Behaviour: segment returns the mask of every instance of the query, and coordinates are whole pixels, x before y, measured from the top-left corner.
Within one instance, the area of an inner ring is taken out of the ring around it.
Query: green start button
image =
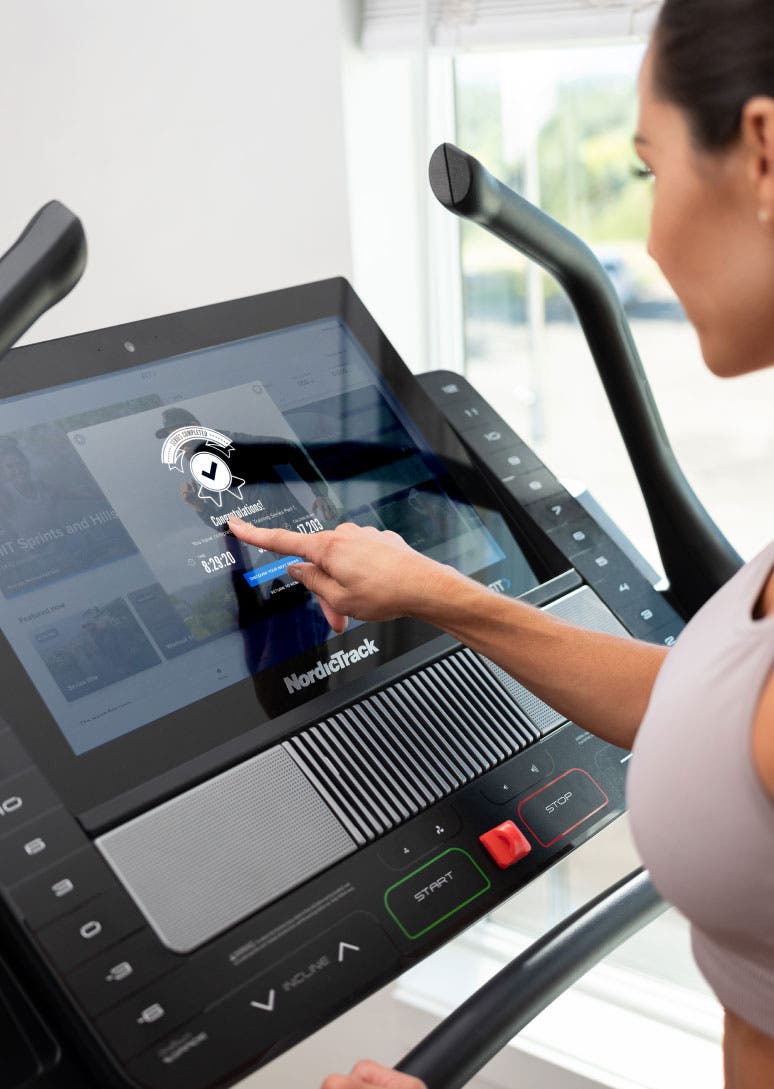
[[[404,934],[411,939],[416,939],[454,914],[491,888],[491,883],[484,872],[467,852],[459,848],[449,848],[390,887],[385,894],[385,906]]]

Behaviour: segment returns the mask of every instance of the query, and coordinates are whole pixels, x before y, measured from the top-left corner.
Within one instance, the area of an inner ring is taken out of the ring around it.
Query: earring
[[[771,220],[771,214],[768,208],[761,207],[758,211],[758,215],[757,216],[759,223],[763,225],[768,224]]]

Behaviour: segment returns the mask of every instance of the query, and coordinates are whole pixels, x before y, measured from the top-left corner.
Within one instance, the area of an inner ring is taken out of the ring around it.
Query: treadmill
[[[449,144],[431,159],[430,184],[445,207],[477,221],[548,268],[566,287],[584,327],[648,503],[671,589],[656,591],[637,552],[584,508],[488,403],[459,375],[444,371],[412,376],[345,279],[333,279],[11,350],[0,367],[0,1032],[0,1089],[216,1089],[235,1084],[440,947],[623,813],[627,754],[569,722],[490,661],[419,621],[352,622],[341,636],[331,632],[311,596],[286,574],[288,559],[239,543],[224,528],[229,514],[310,534],[345,521],[397,530],[415,547],[484,583],[582,626],[671,645],[690,616],[742,563],[697,500],[674,461],[616,296],[590,250]],[[438,1089],[463,1085],[510,1036],[607,950],[665,907],[639,870],[536,944],[398,1065]],[[56,202],[44,208],[0,263],[0,353],[75,283],[86,261],[80,222]]]

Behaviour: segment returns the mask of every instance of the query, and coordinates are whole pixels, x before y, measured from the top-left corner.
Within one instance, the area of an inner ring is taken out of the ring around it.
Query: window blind
[[[580,40],[640,38],[647,35],[652,27],[659,5],[658,0],[425,0],[363,0],[361,43],[368,50],[407,49],[425,43],[430,47],[445,50],[488,47],[505,49],[525,44],[556,44]]]

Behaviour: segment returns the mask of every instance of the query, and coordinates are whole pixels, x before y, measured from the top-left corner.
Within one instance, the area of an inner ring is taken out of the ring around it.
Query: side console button
[[[32,929],[38,929],[75,910],[97,895],[118,887],[115,878],[95,848],[89,847],[63,858],[34,877],[12,888],[9,894],[10,898]]]
[[[529,448],[522,444],[513,444],[502,450],[495,450],[486,460],[487,468],[499,478],[502,483],[507,484],[526,472],[543,468],[542,464]]]
[[[48,868],[63,857],[88,845],[89,841],[77,823],[63,807],[58,807],[18,828],[13,834],[0,839],[0,884],[8,887],[18,884]]]
[[[470,395],[466,397],[459,397],[440,406],[447,419],[459,433],[485,425],[498,426],[498,419],[492,408],[480,396]]]
[[[648,634],[647,641],[669,647],[673,646],[684,626],[683,622],[677,619],[672,622],[664,625]]]
[[[145,925],[144,920],[134,904],[121,888],[93,899],[83,907],[43,929],[37,935],[39,943],[61,971],[66,973]]]
[[[181,958],[169,952],[150,930],[144,930],[121,942],[74,971],[67,979],[68,986],[88,1014],[97,1016],[147,986],[152,981],[181,966]]]
[[[635,637],[647,640],[656,632],[660,632],[663,627],[671,628],[674,633],[679,632],[680,628],[680,620],[675,615],[670,605],[661,598],[656,590],[639,600],[630,611],[628,615],[619,617],[627,628]]]
[[[0,788],[0,839],[12,834],[19,828],[58,804],[59,800],[45,779],[38,771],[33,769],[4,781]]]
[[[576,520],[564,524],[549,531],[550,537],[565,556],[571,560],[579,555],[592,549],[604,548],[608,541],[605,535],[596,524],[588,517]]]
[[[649,593],[657,593],[634,567],[627,570],[618,570],[614,573],[616,577],[611,578],[605,577],[595,584],[595,592],[621,621],[625,624],[640,600]]]
[[[386,908],[403,933],[410,939],[416,939],[454,914],[491,888],[490,879],[468,853],[458,848],[450,848],[389,888],[384,895]]]
[[[612,541],[596,543],[596,546],[584,552],[576,554],[572,563],[585,579],[593,586],[605,580],[615,580],[617,586],[626,583],[631,584],[642,581],[642,576]]]
[[[518,501],[526,506],[550,496],[562,496],[566,494],[564,487],[559,481],[549,470],[539,467],[517,476],[511,481],[505,484],[508,491]]]
[[[558,841],[609,804],[608,797],[591,776],[583,769],[571,769],[520,803],[518,807],[519,816],[542,846],[547,847]]]
[[[176,1027],[190,1020],[202,1009],[201,980],[193,978],[190,972],[183,969],[171,975],[165,977],[121,1004],[96,1021],[96,1029],[121,1061],[125,1061],[143,1051]]]
[[[464,431],[464,442],[488,465],[493,454],[513,446],[518,440],[517,436],[505,425],[497,421],[490,421],[482,425]]]
[[[540,527],[548,531],[565,525],[569,523],[582,521],[588,517],[584,508],[566,492],[564,495],[558,494],[540,500],[531,505],[529,509],[529,514]]]

